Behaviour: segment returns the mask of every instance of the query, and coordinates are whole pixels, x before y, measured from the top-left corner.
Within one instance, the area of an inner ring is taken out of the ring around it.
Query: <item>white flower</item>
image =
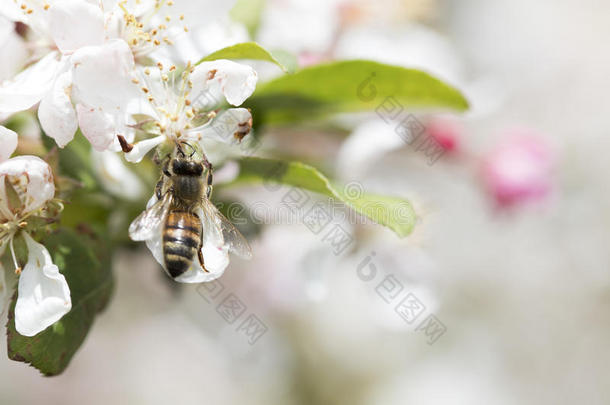
[[[72,140],[80,123],[84,135],[91,140],[94,148],[100,151],[119,146],[115,139],[116,134],[129,135],[131,131],[125,119],[127,106],[137,94],[137,89],[132,82],[132,73],[136,64],[147,61],[144,57],[163,45],[172,44],[172,40],[166,24],[171,18],[165,14],[160,15],[163,3],[158,1],[116,2],[109,1],[103,2],[80,0],[58,0],[51,3],[25,0],[17,2],[8,0],[0,3],[0,13],[12,20],[27,24],[38,36],[27,45],[35,49],[32,56],[36,62],[14,78],[0,84],[0,114],[10,114],[30,108],[40,103],[38,113],[41,125],[47,135],[52,137],[61,148]]]
[[[32,56],[37,61],[11,80],[4,81],[0,86],[0,114],[10,114],[28,109],[40,103],[38,113],[42,129],[62,147],[73,138],[78,126],[77,111],[73,105],[79,104],[96,109],[97,113],[123,117],[122,111],[129,101],[129,88],[133,89],[130,74],[134,64],[133,55],[129,46],[123,40],[109,39],[105,30],[105,16],[99,4],[83,0],[59,0],[51,3],[31,1],[16,2],[4,1],[0,7],[0,12],[11,19],[26,24],[39,36],[28,43],[35,50]],[[114,124],[117,131],[126,128],[120,120]]]
[[[234,106],[239,106],[253,93],[257,80],[256,71],[249,66],[226,60],[218,60],[199,64],[194,67],[188,66],[178,81],[169,78],[175,67],[170,67],[168,71],[156,70],[145,69],[140,76],[139,84],[147,98],[139,113],[150,116],[149,129],[143,131],[156,136],[129,146],[130,151],[125,155],[128,161],[139,162],[146,153],[167,140],[188,140],[198,142],[208,139],[213,139],[231,143],[239,142],[250,131],[252,118],[250,112],[243,108],[231,108],[219,113],[214,108],[222,105],[225,101]]]
[[[20,274],[18,286],[18,296],[15,309],[15,325],[18,332],[25,336],[34,336],[56,322],[71,309],[70,291],[64,276],[60,274],[57,266],[53,264],[49,253],[43,245],[34,241],[24,228],[27,224],[28,217],[40,215],[48,201],[54,197],[55,190],[51,169],[47,163],[37,157],[31,156],[21,156],[8,159],[17,146],[17,133],[0,126],[0,254],[5,252],[8,247],[12,256],[16,272]],[[27,263],[22,271],[18,266],[13,245],[14,238],[20,234],[25,241],[28,252]]]

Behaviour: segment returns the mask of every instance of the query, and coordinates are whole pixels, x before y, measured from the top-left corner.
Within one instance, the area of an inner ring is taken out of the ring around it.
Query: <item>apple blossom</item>
[[[33,46],[36,50],[32,56],[35,62],[11,80],[4,81],[0,86],[0,114],[10,114],[28,109],[39,103],[38,115],[42,127],[47,135],[52,137],[61,148],[72,140],[81,122],[92,121],[96,124],[80,128],[96,150],[118,149],[118,144],[115,140],[115,133],[129,134],[129,122],[123,121],[130,101],[136,97],[137,89],[132,82],[134,67],[151,62],[146,57],[161,46],[173,43],[168,27],[171,17],[167,15],[159,16],[164,3],[171,6],[172,2],[142,1],[97,2],[82,0],[58,0],[51,3],[32,1],[15,2],[5,0],[0,6],[0,13],[12,20],[27,24],[36,35]],[[100,132],[106,133],[106,138],[100,137]],[[182,34],[188,28],[181,27]]]
[[[17,301],[15,308],[15,324],[17,332],[26,336],[34,336],[62,318],[71,308],[70,290],[64,276],[59,273],[59,269],[52,261],[50,254],[44,246],[33,239],[29,232],[28,220],[36,217],[49,218],[49,204],[54,197],[55,189],[51,169],[47,163],[35,156],[21,156],[9,158],[17,146],[17,134],[6,128],[0,127],[0,202],[0,254],[10,251],[16,271],[19,276]],[[18,237],[23,238],[28,252],[27,261],[22,271],[15,253],[14,240]],[[0,289],[5,289],[1,278]]]
[[[484,157],[481,169],[484,182],[488,191],[500,207],[508,207],[523,203],[542,200],[549,194],[552,188],[552,179],[553,155],[549,146],[539,138],[519,131],[499,145]]]
[[[228,142],[239,142],[250,130],[252,117],[249,111],[243,108],[230,108],[223,111],[215,109],[225,101],[234,106],[238,106],[253,93],[257,80],[256,71],[249,66],[226,60],[217,60],[203,63],[196,66],[188,65],[178,81],[173,75],[176,68],[173,66],[165,71],[160,63],[159,70],[144,69],[137,82],[146,98],[146,102],[139,111],[150,118],[135,126],[142,132],[155,137],[145,139],[133,144],[123,145],[127,161],[139,162],[150,150],[167,141],[184,140],[202,143],[210,139]],[[82,125],[90,125],[84,121]]]

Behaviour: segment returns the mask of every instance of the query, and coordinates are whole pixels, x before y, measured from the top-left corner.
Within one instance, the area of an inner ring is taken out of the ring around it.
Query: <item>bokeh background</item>
[[[432,164],[426,154],[400,140],[393,125],[376,114],[336,117],[335,132],[285,129],[264,134],[264,148],[300,156],[349,185],[411,199],[420,217],[414,234],[402,240],[380,225],[360,224],[339,213],[334,219],[354,238],[350,248],[336,255],[329,243],[298,220],[287,220],[277,214],[289,189],[258,187],[232,194],[256,212],[251,222],[269,222],[251,235],[255,258],[250,263],[235,259],[221,281],[223,290],[217,297],[201,287],[170,284],[147,250],[118,252],[115,269],[117,285],[114,298],[63,376],[48,379],[23,364],[6,360],[6,347],[0,344],[0,403],[5,404],[354,404],[604,404],[610,402],[610,327],[610,223],[608,99],[610,82],[609,3],[595,0],[531,1],[440,0],[330,1],[268,0],[255,40],[270,48],[283,48],[298,54],[301,67],[327,60],[363,58],[426,70],[462,90],[473,106],[466,115],[417,114],[417,118],[447,151]],[[249,39],[246,29],[226,19],[200,35],[212,40],[206,51]],[[426,308],[411,324],[402,319],[394,309],[409,292]],[[234,323],[228,323],[216,309],[230,293],[246,310]],[[252,337],[239,327],[253,313],[267,332]],[[440,321],[443,333],[430,331],[422,320]],[[388,287],[402,285],[402,291],[388,304]],[[260,67],[264,79],[280,72]],[[202,2],[197,12],[205,13],[212,2]]]

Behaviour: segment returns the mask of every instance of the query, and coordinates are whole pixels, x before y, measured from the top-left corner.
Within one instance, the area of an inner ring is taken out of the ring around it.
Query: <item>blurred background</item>
[[[331,226],[340,225],[350,241],[342,250],[322,233],[311,232],[305,221],[278,215],[292,190],[267,186],[231,192],[251,211],[249,236],[256,257],[250,263],[234,259],[220,282],[182,287],[169,282],[147,250],[117,252],[115,271],[117,285],[114,298],[63,376],[48,379],[23,364],[6,360],[6,345],[0,345],[0,404],[326,404],[604,404],[609,402],[610,227],[607,150],[610,146],[608,125],[610,54],[603,38],[610,37],[609,3],[596,0],[535,1],[335,0],[328,1],[268,0],[254,40],[269,48],[283,48],[297,54],[301,67],[330,60],[362,58],[425,70],[462,90],[472,105],[465,115],[418,114],[413,117],[444,150],[434,156],[397,136],[396,123],[376,113],[337,117],[333,131],[283,129],[264,134],[263,146],[289,156],[297,154],[356,189],[409,198],[420,216],[414,233],[403,240],[379,225],[361,224],[343,210],[333,211]],[[247,29],[225,19],[200,35],[217,39],[208,51],[249,39]],[[263,79],[280,73],[262,66],[259,74]],[[306,209],[322,199],[308,193]]]

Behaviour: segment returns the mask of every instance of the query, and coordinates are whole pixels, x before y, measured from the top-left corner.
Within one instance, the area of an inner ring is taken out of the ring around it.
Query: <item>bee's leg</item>
[[[199,249],[198,252],[198,258],[201,266],[203,270],[207,273],[209,273],[209,269],[208,271],[205,266],[204,261],[203,255],[201,249]]]
[[[203,159],[203,165],[207,168],[207,172],[206,176],[207,186],[206,197],[209,199],[211,195],[212,191],[213,175],[213,168],[212,164],[208,161],[206,156],[204,154]]]
[[[207,181],[207,186],[206,197],[209,199],[211,195],[212,191],[213,176],[211,170],[209,170],[206,177]]]
[[[204,259],[202,251],[203,243],[203,232],[201,232],[200,243],[198,249],[198,257],[200,264],[202,268],[205,272],[209,273],[209,272],[206,268],[204,263]]]
[[[164,163],[162,171],[165,176],[170,177],[171,177],[171,173],[169,171],[169,164],[171,159],[169,157],[167,158],[166,158]]]
[[[158,200],[159,200],[162,198],[163,192],[163,188],[164,180],[162,177],[157,183],[155,187],[155,194]]]

